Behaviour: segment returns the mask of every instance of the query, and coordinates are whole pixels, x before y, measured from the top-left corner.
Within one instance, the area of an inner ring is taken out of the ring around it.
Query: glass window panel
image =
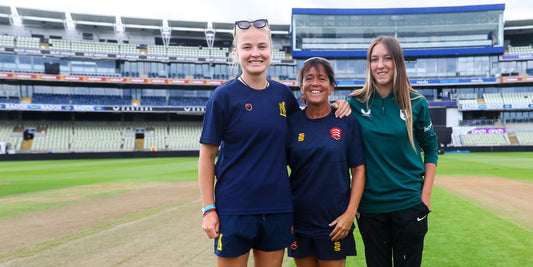
[[[420,58],[415,61],[416,63],[416,77],[427,77],[428,73],[428,59],[424,58]]]
[[[32,60],[31,56],[23,55],[19,55],[18,57],[18,61],[17,68],[23,70],[31,70],[32,68]]]
[[[447,58],[446,63],[446,70],[449,77],[453,77],[458,76],[457,73],[458,72],[457,67],[457,59],[455,58]]]
[[[123,69],[121,69],[125,72],[131,73],[132,69],[131,71],[131,63],[133,62],[125,61],[123,65],[122,66]]]
[[[188,75],[194,75],[195,71],[195,65],[194,65],[187,63],[185,65],[185,74]]]
[[[409,78],[413,78],[418,76],[417,71],[417,59],[411,58],[407,58],[406,60],[405,58],[406,71]],[[366,66],[365,67],[366,69]]]
[[[466,76],[471,76],[475,75],[474,57],[466,57],[465,60],[465,66]]]
[[[55,63],[53,59],[55,58],[51,57],[45,58],[41,56],[33,56],[33,60],[32,69],[35,70],[44,72],[44,63]]]
[[[481,47],[497,45],[501,46],[499,33],[503,27],[503,21],[499,18],[503,17],[503,10],[496,10],[492,11],[469,11],[465,12],[408,14],[366,14],[338,15],[324,14],[320,15],[312,14],[293,14],[293,50],[315,50],[326,49],[330,50],[363,49],[364,44],[368,45],[372,39],[381,34],[393,35],[398,37],[402,43],[414,42],[420,48],[432,48],[436,45],[441,48],[470,46]]]
[[[143,73],[142,70],[143,64],[142,66],[140,62],[132,62],[131,65],[131,70],[130,70],[132,74],[133,75],[137,76],[138,74]]]
[[[71,61],[71,70],[72,72],[76,72],[81,73],[79,72],[84,72],[84,66],[82,61]]]
[[[360,79],[365,79],[366,77],[366,73],[367,63],[366,59],[359,59],[353,61],[355,64],[354,68],[355,70],[355,78]]]
[[[115,73],[115,61],[107,60],[98,60],[100,61],[96,61],[96,69],[98,73]]]
[[[277,65],[273,65],[273,66],[271,65],[268,70],[268,73],[273,79],[274,77],[279,78],[279,70],[278,72],[279,66]]]
[[[4,68],[12,69],[16,68],[16,66],[15,55],[11,54],[0,54],[0,66]]]
[[[437,64],[436,69],[437,67],[437,77],[446,77],[448,76],[447,71],[447,58],[437,58],[436,60]]]

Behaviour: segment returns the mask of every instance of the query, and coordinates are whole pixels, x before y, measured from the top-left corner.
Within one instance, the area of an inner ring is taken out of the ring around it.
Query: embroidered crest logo
[[[361,108],[361,113],[363,117],[370,117],[371,115],[371,110],[369,110],[365,112],[364,109]]]
[[[280,115],[286,117],[287,117],[286,113],[285,102],[281,102],[279,103]]]
[[[299,142],[304,141],[305,135],[305,133],[299,133],[298,138],[298,140]]]
[[[400,118],[405,121],[406,119],[405,110],[400,110]]]
[[[339,140],[342,136],[342,129],[336,127],[331,129],[330,128],[330,133],[333,138],[337,140]]]
[[[290,246],[292,250],[296,250],[298,247],[298,241],[297,240],[293,242]]]
[[[245,108],[247,111],[251,111],[253,108],[252,104],[248,103],[245,104]]]

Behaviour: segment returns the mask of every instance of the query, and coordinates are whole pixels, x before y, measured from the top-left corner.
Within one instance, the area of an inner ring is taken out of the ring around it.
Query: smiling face
[[[393,59],[385,45],[381,43],[377,43],[374,47],[371,53],[370,62],[371,74],[374,79],[377,86],[382,90],[392,91],[393,82],[394,78],[394,74],[395,68]]]
[[[247,75],[260,75],[265,74],[270,64],[272,49],[269,34],[265,29],[258,29],[254,27],[250,27],[249,29],[239,30],[236,44],[236,50],[243,73]]]
[[[306,101],[307,105],[311,106],[312,105],[317,106],[324,105],[329,106],[329,94],[333,92],[334,86],[331,82],[325,69],[322,65],[318,65],[310,68],[303,74],[303,78],[300,87],[302,93]]]

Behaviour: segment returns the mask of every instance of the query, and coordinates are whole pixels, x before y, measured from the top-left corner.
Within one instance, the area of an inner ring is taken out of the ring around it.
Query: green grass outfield
[[[531,254],[533,246],[533,229],[519,225],[515,222],[500,217],[494,213],[444,189],[434,186],[432,197],[432,210],[429,221],[429,230],[426,236],[423,260],[423,266],[522,266],[533,266],[533,258]],[[533,181],[533,153],[520,153],[448,153],[440,156],[437,171],[437,176],[490,176]],[[357,229],[355,235],[359,256],[349,258],[346,266],[365,266],[363,242]]]
[[[436,187],[433,192],[429,231],[426,237],[423,266],[533,266],[531,251],[533,247],[533,230],[503,218],[444,189]],[[66,204],[62,202],[50,203],[41,206],[35,203],[26,203],[8,204],[2,203],[2,198],[15,197],[25,197],[67,187],[101,184],[122,184],[171,182],[197,179],[197,158],[149,158],[144,159],[67,160],[47,161],[20,161],[0,162],[0,217]],[[437,176],[471,175],[504,177],[514,179],[533,181],[533,153],[450,153],[440,156]],[[360,256],[348,258],[347,266],[365,266],[364,261],[363,244],[357,230],[356,232],[357,246]]]

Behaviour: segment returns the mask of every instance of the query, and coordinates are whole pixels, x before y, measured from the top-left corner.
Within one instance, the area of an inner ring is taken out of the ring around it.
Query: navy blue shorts
[[[344,259],[348,256],[357,256],[355,241],[352,231],[345,238],[337,241],[333,241],[329,238],[312,238],[306,237],[296,234],[296,241],[294,241],[288,249],[288,257],[303,258],[310,256],[312,256],[320,260],[340,260]]]
[[[252,249],[264,251],[275,251],[284,249],[289,246],[294,239],[293,230],[293,213],[282,213],[280,214],[248,215],[223,215],[219,216],[220,224],[219,237],[214,240],[214,248],[216,256],[225,257],[235,257],[243,255]]]

